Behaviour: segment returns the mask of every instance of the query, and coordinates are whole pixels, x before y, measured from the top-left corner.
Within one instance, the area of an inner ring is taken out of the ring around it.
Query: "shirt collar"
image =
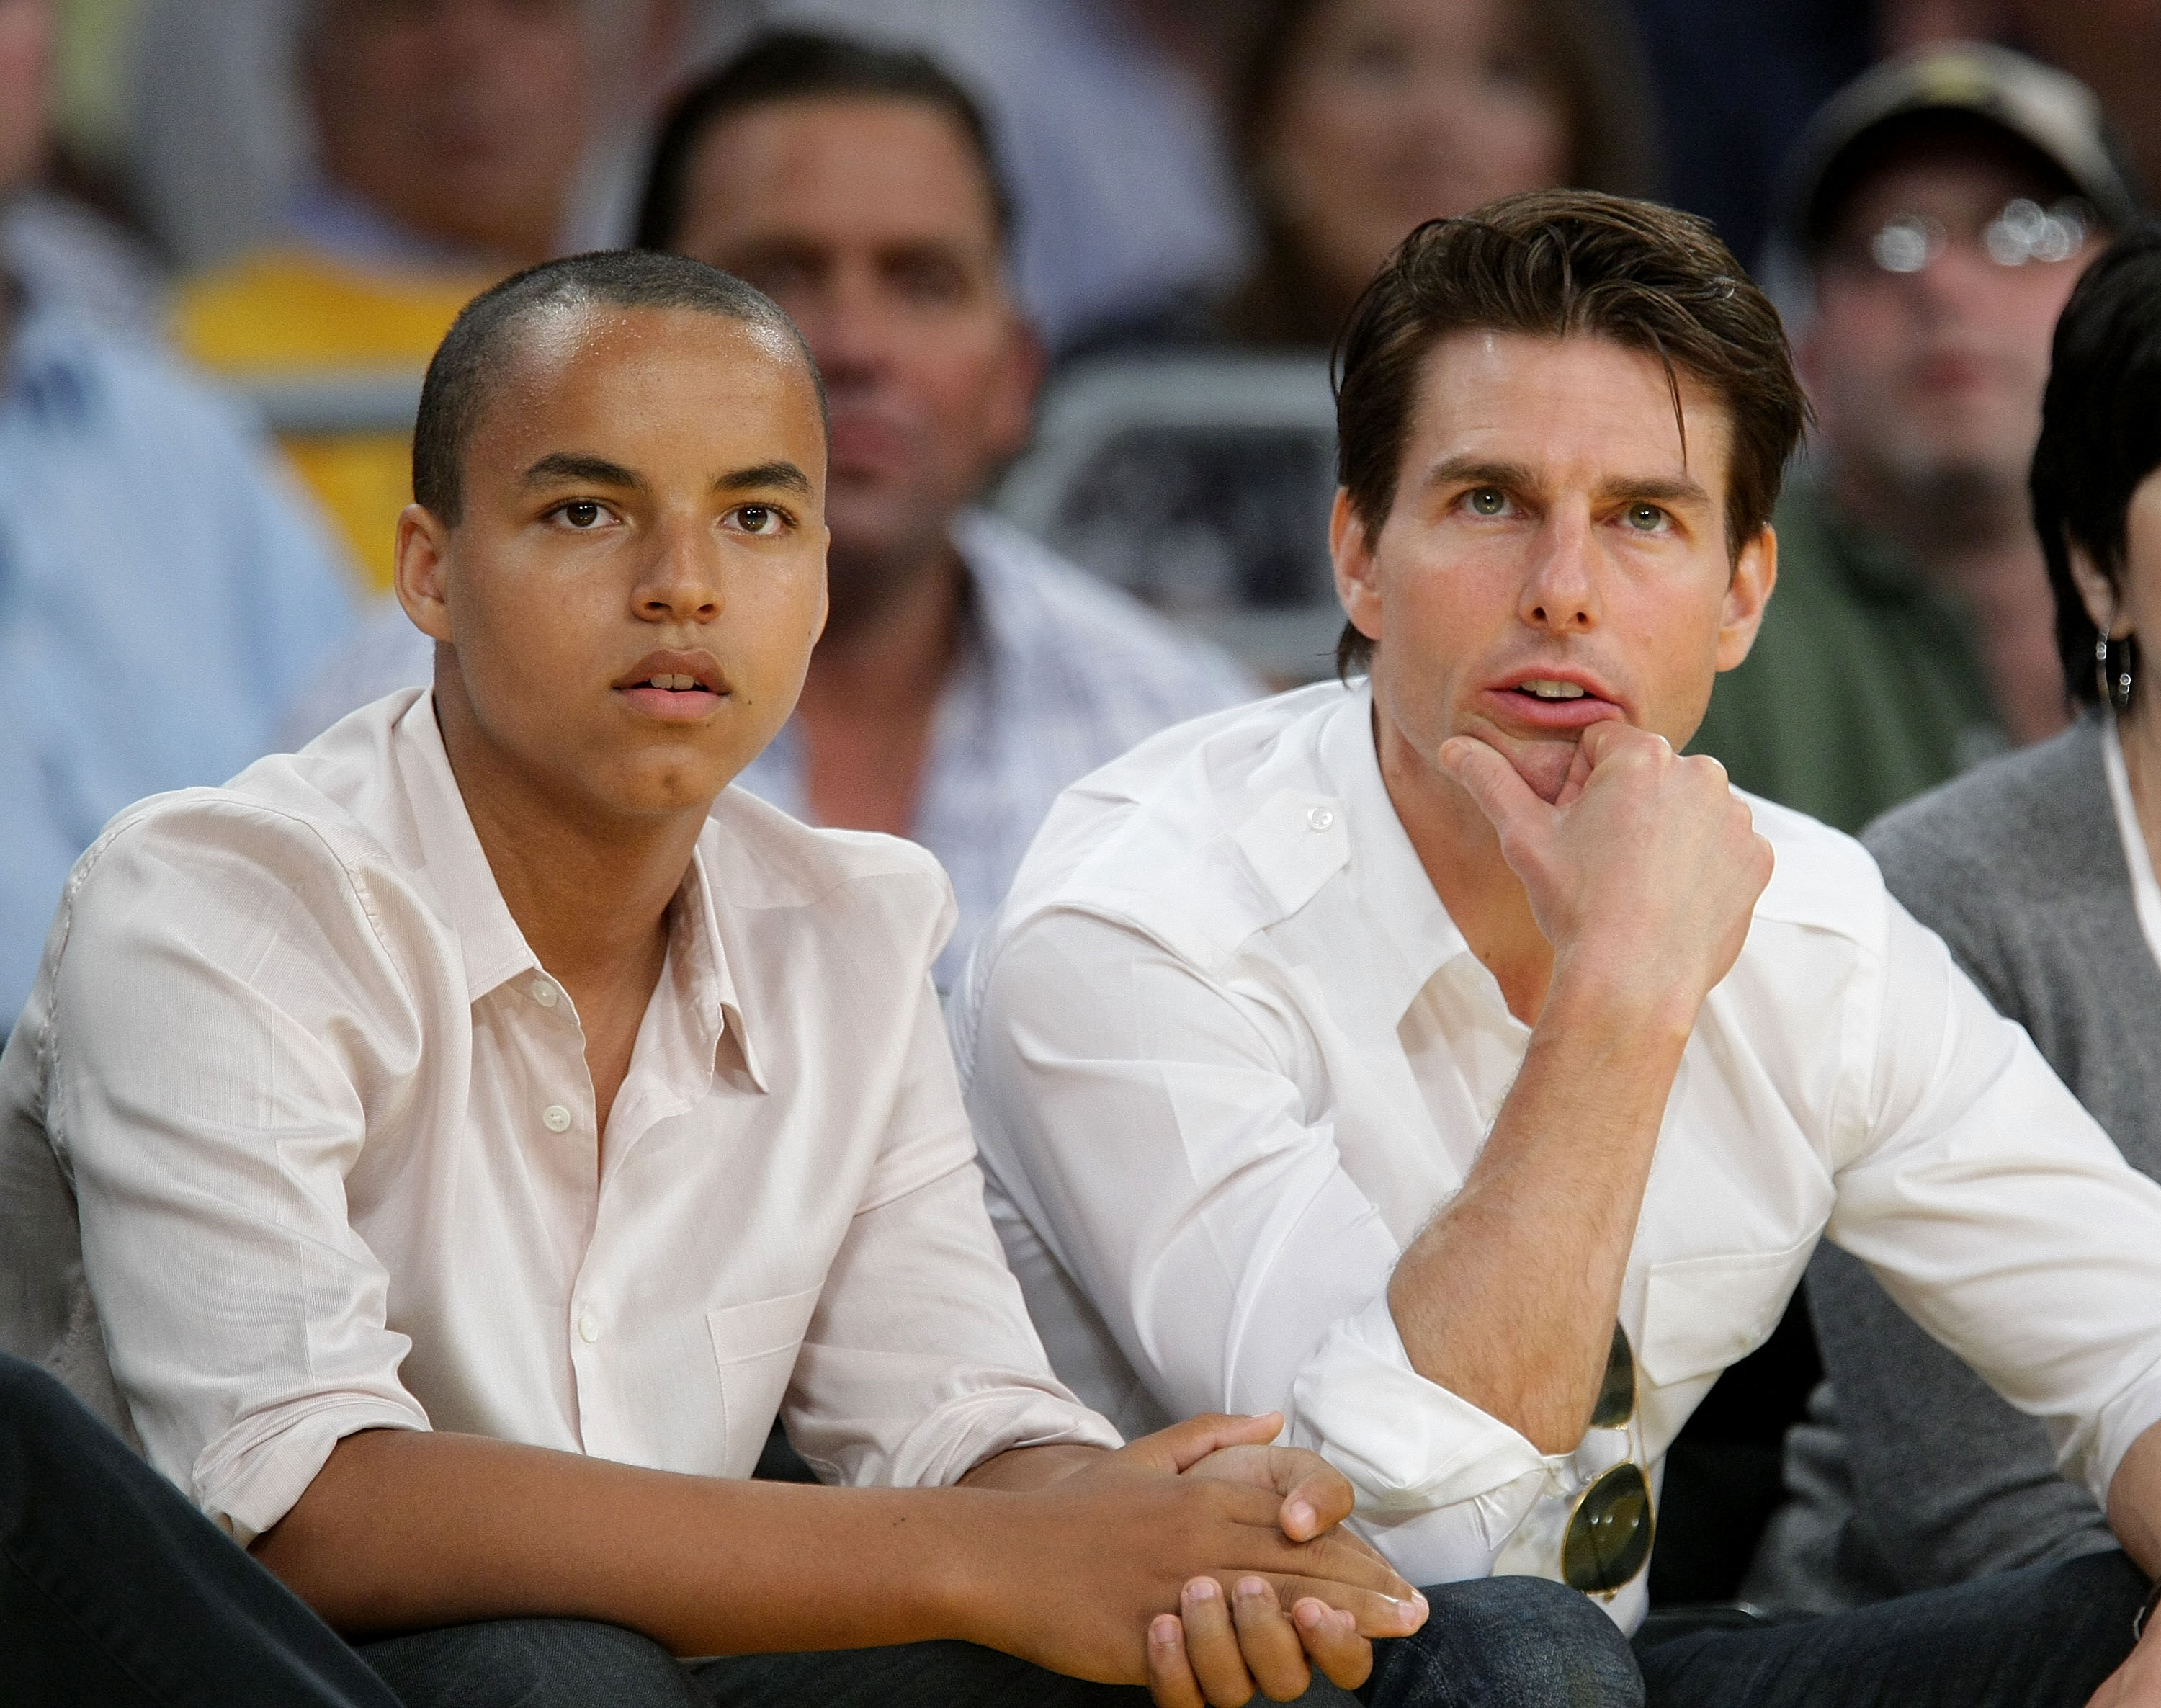
[[[82,330],[63,311],[53,307],[4,273],[0,273],[0,288],[13,290],[15,320],[6,351],[4,392],[0,392],[0,406],[21,407],[44,424],[78,424],[86,418],[101,397],[99,375],[94,352]]]
[[[1440,966],[1468,950],[1467,943],[1443,905],[1388,794],[1377,756],[1371,683],[1364,683],[1335,711],[1319,732],[1318,765],[1342,803],[1350,849],[1348,872],[1360,915],[1372,923],[1373,997],[1392,1021],[1398,1021]]]
[[[432,690],[420,694],[398,720],[393,736],[395,758],[425,870],[460,942],[469,1002],[475,1002],[522,973],[544,971],[506,905],[474,829],[441,739]],[[761,1091],[768,1088],[735,984],[706,872],[703,835],[669,911],[667,970],[688,1049],[708,1071],[724,1036],[731,1031],[740,1044],[745,1070]]]

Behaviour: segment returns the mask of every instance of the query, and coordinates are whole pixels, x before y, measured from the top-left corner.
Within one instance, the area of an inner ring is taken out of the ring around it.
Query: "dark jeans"
[[[826,1708],[1145,1708],[1147,1691],[1066,1679],[997,1652],[951,1642],[822,1653],[747,1656],[680,1668],[649,1641],[615,1627],[571,1621],[526,1620],[461,1627],[378,1641],[362,1649],[409,1708],[576,1708],[596,1702],[617,1708],[777,1708],[798,1703]],[[1376,1674],[1357,1698],[1380,1708],[1642,1708],[1642,1686],[1626,1643],[1607,1618],[1582,1596],[1539,1580],[1507,1578],[1445,1586],[1427,1591],[1433,1615],[1417,1637],[1377,1645]],[[1304,1700],[1315,1708],[1351,1700],[1320,1681]]]
[[[1637,1645],[1650,1708],[1811,1708],[1819,1703],[1872,1708],[2079,1708],[2129,1653],[2131,1622],[2147,1591],[2146,1580],[2120,1551],[2112,1550],[2055,1565],[2033,1567],[1810,1620],[1758,1630],[1709,1632]]]
[[[12,1708],[398,1708],[380,1680],[314,1615],[47,1375],[23,1362],[0,1354],[0,1697]]]

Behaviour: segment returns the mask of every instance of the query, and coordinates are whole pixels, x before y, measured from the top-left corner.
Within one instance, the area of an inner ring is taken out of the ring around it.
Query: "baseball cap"
[[[1842,202],[1872,159],[1871,141],[1888,140],[1887,131],[1925,115],[1961,117],[1996,128],[2059,169],[2108,227],[2120,232],[2138,217],[2142,200],[2133,173],[2090,89],[2068,74],[1995,44],[1961,43],[1925,46],[1871,69],[1831,98],[1810,120],[1789,156],[1781,212],[1784,236],[1806,254],[1819,251]]]

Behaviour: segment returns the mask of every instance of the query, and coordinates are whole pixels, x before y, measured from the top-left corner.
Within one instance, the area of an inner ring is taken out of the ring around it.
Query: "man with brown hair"
[[[1746,656],[1776,577],[1771,507],[1806,412],[1774,310],[1705,225],[1686,215],[1586,192],[1517,196],[1413,233],[1361,300],[1342,343],[1333,557],[1360,680],[1306,689],[1164,735],[1068,792],[1053,812],[962,987],[956,1028],[1000,1229],[1057,1368],[1125,1429],[1212,1406],[1278,1408],[1359,1487],[1359,1521],[1413,1581],[1527,1573],[1569,1582],[1638,1628],[1664,1451],[1720,1372],[1767,1336],[1825,1232],[1871,1265],[1909,1310],[2025,1409],[2043,1414],[2143,1566],[2161,1557],[2161,1191],[2129,1169],[2044,1063],[1892,899],[1858,846],[1799,815],[1737,794],[1715,760],[1679,757],[1720,672]],[[2146,1578],[2119,1552],[1797,1627],[1638,1639],[1651,1701],[1680,1705],[1872,1700],[2076,1707],[2124,1662]],[[2121,1701],[2161,1700],[2161,1643],[2147,1643],[2109,1687]]]

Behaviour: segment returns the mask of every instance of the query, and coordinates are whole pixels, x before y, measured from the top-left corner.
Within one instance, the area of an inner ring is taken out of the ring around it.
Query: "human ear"
[[[1777,579],[1777,542],[1774,529],[1767,523],[1742,549],[1737,559],[1724,595],[1716,657],[1716,669],[1721,672],[1733,669],[1746,659],[1756,638]]]
[[[438,642],[450,642],[451,636],[447,588],[448,530],[433,513],[416,503],[406,507],[398,520],[393,587],[400,606],[417,627]]]
[[[2085,609],[2096,627],[2112,639],[2122,638],[2131,633],[2131,620],[2117,586],[2101,570],[2085,548],[2074,544],[2068,550],[2069,569]]]
[[[1036,401],[1048,364],[1047,352],[1039,334],[1016,311],[1009,311],[1009,326],[991,387],[987,440],[996,460],[1002,461],[1016,455],[1024,447],[1033,430]]]
[[[1379,642],[1382,633],[1382,607],[1377,566],[1366,527],[1344,488],[1337,488],[1330,520],[1329,543],[1338,599],[1352,625],[1370,641]]]

